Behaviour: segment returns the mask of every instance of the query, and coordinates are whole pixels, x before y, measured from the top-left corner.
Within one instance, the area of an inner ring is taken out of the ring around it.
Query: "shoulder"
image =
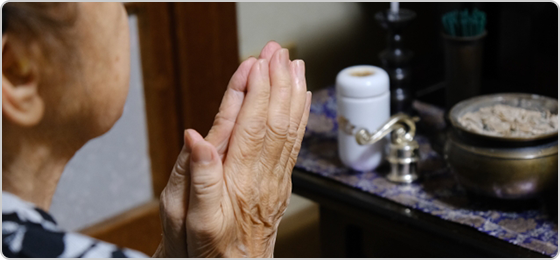
[[[48,257],[96,257],[100,258],[115,257],[145,257],[147,256],[137,251],[119,248],[112,244],[97,240],[87,236],[78,233],[66,232],[60,229],[51,215],[30,203],[23,201],[14,195],[6,192],[2,192],[2,252],[5,257],[39,257],[43,258]]]

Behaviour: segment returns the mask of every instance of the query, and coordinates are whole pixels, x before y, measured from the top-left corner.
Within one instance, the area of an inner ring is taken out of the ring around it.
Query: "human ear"
[[[30,127],[36,125],[42,120],[44,113],[44,102],[39,93],[38,85],[39,79],[38,67],[29,56],[17,51],[22,46],[17,46],[14,42],[10,40],[9,36],[4,34],[2,37],[2,113],[4,118],[16,125],[24,127]]]

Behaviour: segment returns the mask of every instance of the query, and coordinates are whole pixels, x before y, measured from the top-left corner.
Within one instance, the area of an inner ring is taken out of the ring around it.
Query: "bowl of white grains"
[[[520,142],[533,141],[557,137],[558,131],[558,101],[552,98],[538,95],[517,93],[505,93],[501,94],[485,95],[465,100],[459,103],[452,108],[449,113],[449,119],[454,128],[462,132],[479,138],[506,141]]]
[[[444,149],[444,156],[457,180],[467,191],[501,199],[524,199],[533,198],[557,187],[558,179],[558,99],[537,95],[517,93],[505,93],[475,97],[456,104],[449,112],[449,119],[452,127],[448,133]]]

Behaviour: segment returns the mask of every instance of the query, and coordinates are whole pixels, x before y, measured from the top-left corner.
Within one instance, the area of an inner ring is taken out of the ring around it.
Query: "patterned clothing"
[[[81,234],[69,232],[65,232],[59,228],[56,222],[51,215],[32,204],[22,200],[13,194],[2,191],[2,252],[4,256],[9,258],[13,257],[20,258],[25,257],[42,258],[65,257],[103,258],[114,257],[125,257],[142,258],[147,256],[139,252],[128,249],[122,249],[112,244],[97,240]]]

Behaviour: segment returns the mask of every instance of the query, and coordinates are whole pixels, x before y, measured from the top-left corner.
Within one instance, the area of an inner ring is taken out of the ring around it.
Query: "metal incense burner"
[[[418,174],[419,148],[418,144],[414,139],[416,128],[415,123],[420,119],[417,117],[411,117],[403,113],[399,113],[394,115],[372,134],[365,129],[358,130],[355,135],[357,143],[361,145],[368,145],[373,144],[383,139],[386,135],[391,134],[391,141],[388,147],[388,152],[387,159],[391,166],[391,172],[387,175],[387,179],[393,182],[402,183],[410,183],[418,179]]]

